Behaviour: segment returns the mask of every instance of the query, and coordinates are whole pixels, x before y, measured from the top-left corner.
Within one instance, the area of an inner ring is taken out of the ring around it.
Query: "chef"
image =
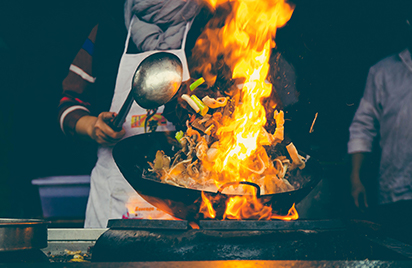
[[[379,188],[378,201],[379,205],[376,209],[377,220],[391,227],[393,231],[403,230],[402,236],[405,236],[405,230],[409,233],[410,224],[412,220],[409,212],[412,206],[412,150],[410,144],[412,144],[412,61],[411,52],[412,28],[410,20],[406,20],[406,24],[409,29],[409,33],[405,35],[409,46],[398,53],[383,59],[370,68],[364,93],[349,130],[350,134],[350,139],[348,143],[348,152],[352,157],[352,170],[351,174],[352,194],[356,207],[368,207],[369,203],[361,176],[361,170],[363,166],[365,156],[372,151],[373,141],[379,136],[379,143],[381,151],[381,156],[379,172]]]
[[[187,36],[193,20],[199,11],[199,3],[195,0],[127,0],[124,5],[124,16],[127,32],[124,37],[117,27],[119,20],[113,17],[107,17],[94,27],[70,66],[68,75],[63,82],[63,97],[60,102],[59,109],[59,118],[61,129],[65,134],[75,138],[84,138],[98,143],[98,159],[91,175],[91,187],[87,206],[85,224],[85,228],[102,228],[106,227],[108,219],[136,217],[137,218],[172,219],[172,217],[152,206],[139,196],[127,182],[119,171],[112,157],[113,146],[119,141],[127,137],[145,132],[144,128],[147,111],[134,102],[126,118],[121,131],[116,132],[108,124],[120,109],[129,92],[135,70],[142,60],[154,53],[161,51],[172,53],[179,57],[183,65],[183,81],[190,79],[185,50]],[[174,130],[174,126],[162,116],[163,106],[157,110],[156,115],[151,118],[148,124],[151,130],[160,131],[167,131]]]

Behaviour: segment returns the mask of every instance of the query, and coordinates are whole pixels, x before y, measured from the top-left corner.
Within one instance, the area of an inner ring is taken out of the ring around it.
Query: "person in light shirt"
[[[399,53],[383,59],[370,68],[364,93],[349,129],[350,137],[348,144],[348,151],[352,159],[352,169],[350,178],[352,187],[351,192],[355,206],[369,208],[370,202],[360,172],[365,165],[365,156],[372,151],[373,143],[378,136],[381,153],[378,182],[379,188],[377,214],[379,219],[386,224],[392,222],[391,217],[397,217],[405,213],[409,214],[412,207],[412,64],[410,46]],[[410,26],[408,19],[406,24]]]

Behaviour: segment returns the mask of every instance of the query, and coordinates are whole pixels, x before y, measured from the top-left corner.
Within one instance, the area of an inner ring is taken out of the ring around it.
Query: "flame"
[[[270,49],[276,46],[274,39],[276,35],[276,29],[284,26],[291,17],[294,9],[294,6],[287,3],[283,0],[238,0],[234,1],[216,0],[207,0],[213,9],[220,8],[221,10],[218,15],[210,21],[208,26],[197,40],[192,54],[198,57],[195,61],[201,63],[194,71],[201,73],[209,85],[213,85],[217,76],[212,71],[212,66],[222,60],[233,71],[238,64],[244,60],[246,64],[252,63],[256,56],[254,53],[260,54],[267,42],[269,42]],[[219,27],[222,19],[225,19],[225,26]]]
[[[225,211],[223,217],[224,220],[242,220],[246,219],[261,220],[275,220],[273,219],[288,221],[295,220],[299,218],[299,216],[294,203],[286,215],[279,215],[273,212],[271,207],[267,205],[262,204],[256,195],[247,195],[245,196],[235,196],[231,197],[226,200],[226,206]],[[217,214],[213,206],[215,204],[219,204],[220,200],[220,196],[213,197],[211,194],[206,194],[202,192],[202,208],[199,212],[203,214],[204,218],[214,219]],[[208,209],[204,209],[206,207]]]
[[[206,197],[204,192],[202,190],[201,194],[202,200],[201,206],[199,212],[205,214],[203,215],[208,215],[208,217],[213,219],[216,217],[216,213],[210,200]]]
[[[289,210],[287,215],[283,216],[272,213],[272,208],[268,206],[264,205],[257,199],[256,195],[253,195],[249,197],[239,196],[231,197],[227,203],[227,207],[224,215],[224,219],[231,219],[240,220],[244,219],[267,220],[278,219],[287,221],[294,220],[298,219],[298,214],[294,203]]]
[[[269,97],[272,91],[272,85],[266,82],[269,69],[269,60],[271,51],[276,45],[275,41],[276,29],[285,25],[292,15],[294,7],[283,0],[266,1],[258,0],[239,0],[235,1],[209,0],[209,4],[215,9],[220,8],[225,11],[226,17],[224,27],[217,27],[218,23],[213,21],[209,22],[209,26],[196,42],[193,54],[198,55],[200,64],[195,70],[201,73],[209,85],[213,84],[217,76],[210,70],[221,60],[232,70],[232,78],[243,83],[233,114],[224,121],[217,131],[217,135],[219,139],[218,156],[209,168],[218,176],[212,176],[217,186],[234,181],[249,181],[260,172],[265,172],[269,184],[274,184],[271,180],[276,179],[279,171],[275,168],[263,147],[265,139],[261,139],[267,134],[264,128],[267,121],[265,108],[262,104],[262,99]],[[263,219],[268,220],[272,219],[293,220],[298,218],[298,214],[293,204],[287,215],[281,216],[274,214],[270,206],[262,204],[251,186],[238,186],[247,195],[230,197],[226,202],[226,209],[223,215],[223,219]],[[216,218],[216,212],[213,207],[214,201],[211,196],[202,192],[202,203],[200,211],[207,218]]]
[[[287,215],[285,216],[272,215],[271,218],[272,219],[279,219],[287,221],[295,220],[299,218],[298,212],[297,211],[295,207],[295,202],[289,210]]]
[[[266,220],[270,219],[271,213],[271,208],[260,203],[255,195],[245,197],[243,196],[238,196],[232,197],[228,200],[227,205],[226,211],[223,217],[225,219],[234,219],[238,220],[245,219],[255,219],[260,220],[264,219]]]
[[[189,226],[193,229],[200,229],[200,227],[197,223],[193,222],[189,222]]]

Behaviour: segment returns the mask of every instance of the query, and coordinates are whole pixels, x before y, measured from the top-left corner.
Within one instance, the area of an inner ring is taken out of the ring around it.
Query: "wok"
[[[162,183],[150,178],[147,171],[149,167],[148,162],[154,161],[157,150],[163,150],[167,156],[173,156],[180,148],[179,144],[174,137],[174,132],[155,132],[136,135],[125,139],[119,142],[113,149],[113,157],[119,169],[125,178],[134,189],[139,194],[148,202],[162,210],[180,219],[192,220],[196,220],[202,217],[199,213],[199,209],[201,202],[201,191]],[[319,163],[314,158],[309,158],[303,170],[296,169],[292,175],[288,180],[294,186],[296,190],[282,193],[260,195],[260,191],[259,186],[251,184],[252,186],[257,187],[257,198],[266,205],[270,205],[274,211],[280,215],[285,215],[294,203],[300,202],[316,185],[320,181],[322,173]],[[215,193],[209,193],[213,198],[221,194],[221,198],[217,208],[214,206],[218,216],[223,216],[223,212],[219,213],[225,206],[225,202],[231,195],[221,193],[221,189]],[[299,152],[302,156],[306,156],[306,154]]]

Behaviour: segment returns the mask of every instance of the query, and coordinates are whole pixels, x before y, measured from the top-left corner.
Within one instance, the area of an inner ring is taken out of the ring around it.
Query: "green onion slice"
[[[205,82],[204,78],[202,77],[198,79],[190,85],[190,90],[192,91]]]

